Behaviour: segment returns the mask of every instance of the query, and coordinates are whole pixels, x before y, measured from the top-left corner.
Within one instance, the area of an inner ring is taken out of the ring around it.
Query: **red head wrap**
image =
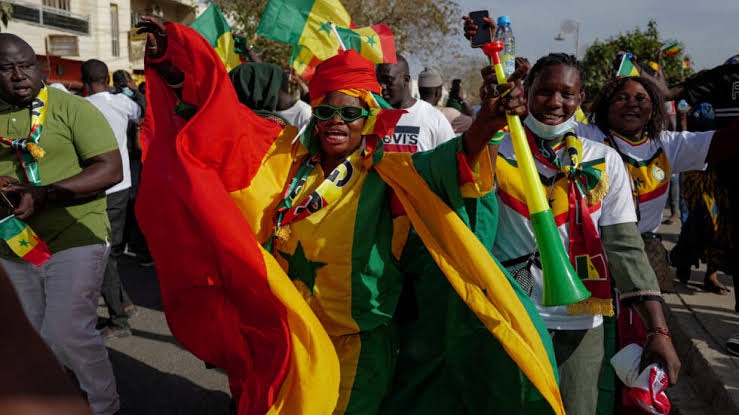
[[[351,49],[345,52],[340,52],[336,55],[318,65],[315,73],[310,82],[309,92],[311,101],[324,96],[329,92],[344,89],[365,89],[378,94],[381,93],[381,88],[376,78],[374,63],[366,59],[354,50]]]

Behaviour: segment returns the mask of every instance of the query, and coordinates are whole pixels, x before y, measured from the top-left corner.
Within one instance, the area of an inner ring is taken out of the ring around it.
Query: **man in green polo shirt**
[[[108,415],[118,412],[119,401],[112,369],[105,347],[95,326],[97,304],[109,248],[108,242],[110,227],[106,213],[105,190],[122,180],[121,157],[111,128],[101,113],[89,103],[80,98],[43,85],[33,49],[18,36],[0,32],[0,189],[18,202],[16,207],[0,216],[11,214],[28,225],[49,248],[51,256],[43,265],[37,266],[18,257],[4,242],[0,241],[0,263],[6,270],[19,296],[28,318],[62,364],[75,373],[94,413]],[[41,127],[41,134],[36,144],[45,152],[45,156],[24,154],[33,146],[10,146],[15,140],[29,138],[31,142],[36,140],[31,133]]]

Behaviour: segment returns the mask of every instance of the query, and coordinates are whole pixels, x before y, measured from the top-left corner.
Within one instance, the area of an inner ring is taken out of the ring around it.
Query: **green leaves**
[[[691,69],[682,70],[682,61],[687,57],[683,50],[674,56],[668,57],[663,55],[659,55],[660,49],[665,40],[660,38],[656,22],[650,19],[645,29],[637,28],[630,32],[615,35],[608,38],[604,41],[597,40],[587,49],[583,62],[586,73],[585,89],[587,97],[594,98],[602,87],[615,73],[614,63],[619,51],[630,52],[637,57],[642,66],[646,66],[648,62],[654,61],[659,63],[664,78],[669,84],[678,82],[683,77],[693,74]]]
[[[434,62],[448,58],[449,53],[454,49],[450,47],[449,38],[462,37],[461,10],[456,2],[451,0],[365,0],[360,2],[350,1],[343,2],[355,24],[360,27],[382,23],[388,25],[393,32],[396,42],[396,49],[399,53],[406,54],[412,53]]]
[[[11,4],[4,2],[0,2],[0,20],[5,28],[6,28],[11,17],[13,9]]]

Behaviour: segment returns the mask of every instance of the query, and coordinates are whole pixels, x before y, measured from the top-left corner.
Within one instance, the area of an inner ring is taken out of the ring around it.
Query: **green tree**
[[[365,0],[361,1],[345,1],[344,4],[356,25],[362,27],[381,23],[389,26],[393,32],[396,44],[396,48],[400,53],[409,54],[416,54],[437,62],[450,57],[456,50],[449,41],[450,36],[462,36],[462,13],[458,4],[452,0]]]
[[[0,2],[0,21],[2,22],[3,26],[7,28],[8,23],[11,18],[12,12],[12,5],[8,3],[4,2]]]
[[[462,65],[458,62],[444,62],[440,64],[440,69],[445,81],[446,87],[450,88],[453,79],[457,78],[462,80],[462,88],[464,92],[464,99],[471,105],[475,105],[480,103],[480,96],[479,92],[482,82],[481,69],[489,65],[489,61],[481,52],[479,56],[474,56],[466,55]]]
[[[409,53],[439,59],[455,55],[448,39],[451,34],[462,36],[461,10],[454,0],[376,0],[350,1],[343,0],[343,4],[358,27],[383,23],[390,27],[395,37],[396,49],[402,53]],[[229,17],[235,20],[234,32],[241,32],[245,34],[249,43],[253,45],[263,60],[287,67],[290,54],[290,46],[259,37],[253,36],[268,0],[214,0],[215,4]]]
[[[594,98],[605,83],[615,74],[616,60],[619,51],[630,52],[636,56],[642,66],[647,66],[648,61],[655,61],[655,53],[658,53],[664,42],[660,38],[656,22],[650,19],[645,30],[637,28],[630,32],[613,36],[603,41],[597,40],[587,49],[583,62],[586,73],[585,89],[587,97]],[[691,69],[682,70],[682,62],[689,58],[682,49],[677,55],[669,57],[661,55],[659,61],[660,68],[665,79],[669,83],[674,83],[692,73]]]

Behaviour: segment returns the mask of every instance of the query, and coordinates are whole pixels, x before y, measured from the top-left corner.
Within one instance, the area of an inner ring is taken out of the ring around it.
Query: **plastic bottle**
[[[497,20],[497,26],[494,35],[494,40],[501,40],[504,44],[504,48],[500,55],[501,62],[507,78],[515,71],[515,38],[512,31],[510,23],[510,16],[500,16]]]
[[[679,111],[687,111],[689,107],[689,104],[683,99],[682,99],[678,102],[677,107]]]

